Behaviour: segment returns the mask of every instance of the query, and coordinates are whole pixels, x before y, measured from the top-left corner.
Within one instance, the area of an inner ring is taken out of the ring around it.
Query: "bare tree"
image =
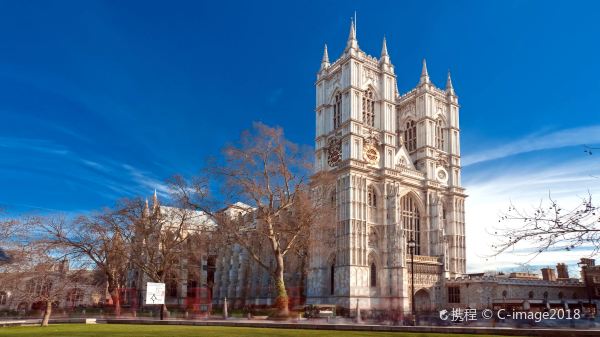
[[[140,199],[124,201],[122,205],[114,215],[113,222],[119,225],[130,248],[130,262],[132,267],[138,270],[150,281],[160,283],[166,283],[173,280],[179,281],[179,262],[183,259],[192,259],[200,250],[195,246],[201,242],[196,238],[206,231],[210,224],[204,216],[198,212],[184,207],[173,199],[174,206],[159,206],[156,196],[151,211],[147,201],[143,203]],[[161,308],[161,319],[166,311],[166,306],[164,303]]]
[[[508,224],[493,233],[498,239],[499,243],[493,246],[496,255],[522,245],[533,249],[532,258],[543,252],[553,249],[562,249],[568,251],[580,247],[592,248],[594,255],[600,251],[600,206],[594,205],[591,194],[586,197],[582,199],[578,206],[570,209],[563,209],[550,195],[548,203],[542,203],[531,211],[520,210],[512,205],[499,221]]]
[[[309,152],[286,139],[281,128],[272,128],[260,123],[255,123],[252,130],[243,132],[238,143],[224,148],[222,160],[211,159],[204,174],[188,183],[181,177],[173,178],[173,189],[179,192],[178,198],[209,215],[217,223],[216,234],[226,242],[241,245],[258,265],[268,272],[274,281],[277,294],[275,304],[280,316],[289,316],[289,301],[284,278],[285,270],[285,256],[292,251],[302,253],[302,248],[307,244],[311,229],[324,222],[327,214],[331,214],[329,205],[323,202],[322,188],[312,187],[322,185],[328,178],[324,175],[310,177],[312,170]],[[219,191],[210,190],[215,186],[221,186]],[[268,254],[263,254],[267,246]]]
[[[110,295],[115,309],[115,315],[120,317],[121,309],[120,290],[124,284],[128,265],[129,247],[126,243],[120,225],[115,223],[114,210],[107,209],[94,215],[88,216],[81,216],[72,221],[39,221],[38,229],[47,244],[56,249],[60,249],[62,254],[71,260],[77,261],[81,264],[94,269],[101,275],[100,281],[106,285],[106,289]]]
[[[541,253],[551,250],[562,250],[569,251],[579,247],[592,248],[592,256],[600,251],[600,205],[594,203],[592,195],[588,195],[582,199],[577,206],[568,208],[560,205],[550,194],[547,201],[543,201],[536,207],[529,210],[519,209],[511,204],[506,212],[500,216],[499,223],[505,223],[492,233],[499,242],[493,246],[495,256],[509,250],[525,246],[529,249],[533,248],[530,261]],[[585,145],[584,152],[589,155],[599,148]]]
[[[69,263],[67,259],[57,260],[51,249],[45,242],[38,240],[32,240],[27,245],[13,246],[11,253],[12,258],[10,262],[0,266],[0,281],[5,289],[10,290],[12,301],[29,305],[39,304],[44,311],[43,318],[41,322],[41,326],[47,326],[52,313],[53,307],[57,306],[66,297],[69,290],[76,289],[83,284],[88,285],[89,281],[85,279],[90,275],[84,270],[69,270]]]

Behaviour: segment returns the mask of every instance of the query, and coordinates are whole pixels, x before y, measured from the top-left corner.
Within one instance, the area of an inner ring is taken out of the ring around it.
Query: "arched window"
[[[376,266],[374,262],[372,262],[370,268],[370,286],[372,287],[376,287],[377,285],[377,273]]]
[[[444,134],[443,123],[441,119],[436,120],[435,135],[435,142],[436,148],[441,149],[439,150],[444,150]]]
[[[405,133],[404,138],[406,147],[409,152],[416,150],[416,125],[414,121],[408,121],[406,124]]]
[[[534,297],[534,293],[533,291],[529,291],[528,296],[529,299],[533,299]]]
[[[369,126],[373,127],[375,123],[375,108],[374,95],[371,89],[369,89],[363,94],[362,105],[362,111],[363,123]]]
[[[334,107],[333,118],[333,125],[334,129],[338,128],[341,124],[341,117],[342,101],[342,97],[341,93],[339,93],[335,95],[333,109]]]
[[[407,242],[412,239],[416,244],[414,252],[415,255],[420,255],[420,213],[416,202],[413,197],[409,195],[404,195],[400,200],[401,218],[404,229],[406,233]],[[410,252],[408,246],[406,252]]]
[[[373,186],[369,186],[368,189],[368,206],[375,208],[377,207],[377,195]]]

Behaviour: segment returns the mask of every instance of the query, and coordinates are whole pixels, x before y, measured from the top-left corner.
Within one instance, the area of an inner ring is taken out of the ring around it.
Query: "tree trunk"
[[[107,273],[107,279],[108,277],[107,284],[107,289],[111,297],[114,307],[114,313],[117,318],[121,315],[121,308],[119,282],[115,279],[111,273]]]
[[[42,327],[48,326],[52,310],[52,303],[49,299],[47,302],[46,300],[46,306],[43,318],[41,324]]]
[[[282,254],[277,254],[276,259],[277,263],[275,273],[275,283],[277,294],[275,301],[275,306],[278,310],[277,317],[289,317],[289,300],[285,286],[284,275],[284,262]]]
[[[166,304],[162,304],[160,310],[161,310],[160,313],[160,319],[163,320],[164,320],[166,312],[167,312],[167,309]]]
[[[113,302],[114,308],[114,313],[116,317],[119,317],[121,314],[121,307],[119,290],[118,289],[111,291],[111,297]]]

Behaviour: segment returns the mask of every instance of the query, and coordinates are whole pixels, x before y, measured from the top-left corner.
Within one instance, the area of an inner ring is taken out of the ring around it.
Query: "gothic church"
[[[306,295],[308,304],[327,303],[344,307],[376,310],[391,309],[411,311],[411,256],[408,242],[413,240],[415,305],[419,311],[432,309],[445,301],[444,279],[463,275],[465,271],[465,216],[464,209],[465,191],[461,184],[459,106],[449,73],[445,89],[437,88],[430,80],[424,60],[418,86],[402,95],[398,92],[395,73],[384,38],[380,59],[370,56],[359,48],[355,28],[352,23],[346,47],[339,59],[331,64],[326,46],[316,81],[316,104],[315,171],[331,171],[337,180],[329,193],[336,212],[335,245],[323,244],[332,241],[316,238],[310,251]]]

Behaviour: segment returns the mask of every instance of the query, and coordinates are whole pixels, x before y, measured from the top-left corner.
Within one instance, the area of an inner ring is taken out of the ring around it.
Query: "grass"
[[[177,326],[110,324],[87,325],[83,324],[58,324],[43,328],[39,327],[14,327],[0,328],[0,336],[26,337],[261,337],[266,336],[285,337],[292,336],[333,337],[367,337],[371,336],[384,337],[438,337],[449,336],[445,334],[417,333],[383,332],[364,332],[321,330],[287,329],[254,328],[232,327],[200,326]],[[463,334],[452,335],[453,337],[476,336]],[[476,335],[491,337],[495,335]]]

